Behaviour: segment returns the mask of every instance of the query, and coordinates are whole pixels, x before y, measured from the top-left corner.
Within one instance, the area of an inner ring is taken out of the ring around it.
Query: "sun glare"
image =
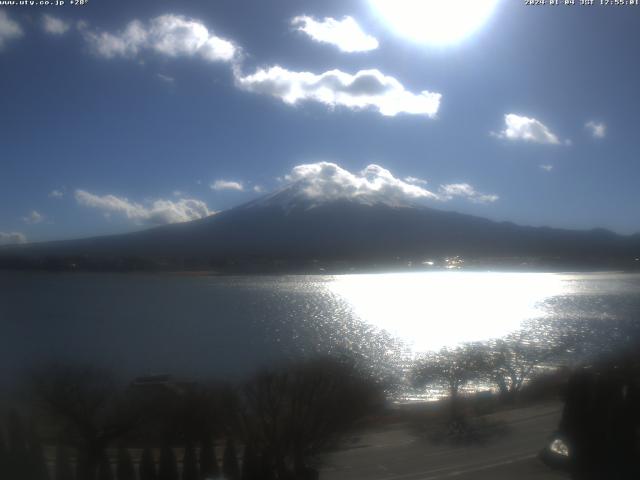
[[[527,320],[545,317],[547,313],[541,305],[544,300],[562,293],[565,286],[557,275],[545,273],[506,273],[435,272],[431,273],[410,273],[337,276],[329,285],[330,290],[348,303],[356,316],[362,320],[402,340],[416,353],[470,341],[479,341],[500,337],[519,328]]]
[[[398,34],[416,42],[434,46],[444,46],[458,43],[474,33],[485,24],[495,9],[500,0],[370,0],[370,4],[381,18]]]

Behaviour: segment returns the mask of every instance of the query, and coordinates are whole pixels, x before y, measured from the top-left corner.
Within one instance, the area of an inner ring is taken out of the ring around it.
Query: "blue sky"
[[[626,234],[640,231],[639,85],[640,6],[527,6],[520,0],[483,0],[496,4],[484,24],[472,33],[450,44],[403,35],[392,18],[375,9],[372,1],[234,0],[103,2],[92,0],[85,6],[41,7],[0,6],[0,243],[49,240],[121,232],[200,217],[230,207],[277,188],[303,171],[295,166],[337,164],[332,181],[362,182],[374,171],[373,186],[392,183],[405,194],[429,206],[524,224],[576,228],[604,227]],[[446,34],[472,17],[462,4],[455,15],[437,23]],[[423,33],[430,13],[407,3],[405,14]],[[370,164],[382,166],[381,170],[363,170]],[[323,169],[305,169],[310,176]]]

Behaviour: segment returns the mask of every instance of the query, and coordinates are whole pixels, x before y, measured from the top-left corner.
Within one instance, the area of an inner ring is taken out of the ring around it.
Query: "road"
[[[452,478],[458,480],[500,480],[567,479],[565,475],[550,469],[537,459],[537,455],[557,426],[561,409],[561,404],[555,403],[513,410],[490,416],[492,420],[501,420],[509,427],[505,433],[488,441],[483,445],[465,447],[434,444],[422,436],[413,433],[409,425],[398,424],[383,429],[364,432],[348,447],[330,456],[320,476],[321,480],[435,480]]]

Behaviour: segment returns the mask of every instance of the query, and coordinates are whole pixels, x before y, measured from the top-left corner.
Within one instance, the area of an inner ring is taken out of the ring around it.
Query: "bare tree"
[[[498,387],[502,398],[509,402],[514,402],[525,384],[534,377],[539,367],[556,359],[560,354],[566,350],[566,343],[560,339],[556,339],[552,342],[542,336],[533,334],[530,330],[523,330],[509,335],[505,338],[489,342],[487,362],[488,372]]]
[[[260,459],[259,458],[254,451],[254,448],[250,444],[245,446],[243,454],[242,469],[241,480],[257,480],[261,478],[260,464],[259,463]]]
[[[369,412],[374,402],[379,399],[376,386],[348,363],[325,359],[319,359],[277,371],[263,373],[254,378],[241,392],[239,409],[244,440],[261,459],[261,464],[267,464],[266,468],[276,474],[276,478],[308,478],[314,470],[311,465],[321,452],[336,444],[347,429],[358,419]]]
[[[7,420],[7,431],[8,447],[5,465],[6,469],[3,473],[9,477],[16,477],[25,476],[25,473],[29,467],[29,454],[27,437],[23,421],[20,415],[16,411],[12,410],[9,414]]]
[[[0,423],[0,478],[18,478],[26,480],[48,480],[49,476],[43,446],[33,418],[25,422],[20,414],[16,410],[11,410],[7,417],[6,431]],[[9,444],[5,447],[5,433]]]
[[[118,480],[135,480],[135,470],[132,458],[127,448],[121,445],[118,450],[117,465],[116,471]]]
[[[102,457],[99,463],[98,470],[98,480],[114,480],[113,472],[111,466],[110,460],[105,452]]]
[[[200,475],[202,479],[219,476],[219,467],[215,452],[214,446],[212,441],[210,435],[206,435],[201,443],[199,464],[200,462]]]
[[[157,480],[157,474],[155,462],[152,451],[148,446],[143,451],[141,457],[139,465],[139,476],[140,480]]]
[[[73,474],[70,457],[66,447],[59,445],[56,447],[55,464],[55,471],[54,476],[55,480],[73,480]]]
[[[177,461],[175,454],[172,447],[166,443],[161,449],[160,456],[157,480],[179,480]]]
[[[49,480],[49,474],[43,446],[40,439],[39,433],[33,420],[29,423],[28,434],[29,458],[29,478],[32,480]]]
[[[228,438],[226,442],[225,448],[223,454],[223,463],[222,468],[223,474],[226,479],[233,480],[239,480],[240,476],[240,468],[238,462],[238,458],[235,446],[235,444],[231,438]]]
[[[4,437],[3,427],[0,423],[0,474],[4,474],[8,473],[8,460],[9,456],[8,454],[8,450],[5,444]]]
[[[36,372],[33,376],[33,385],[37,400],[52,417],[58,420],[70,443],[76,446],[78,453],[77,473],[79,478],[90,480],[94,479],[106,448],[109,444],[134,428],[142,419],[142,408],[136,405],[133,399],[119,391],[115,382],[110,373],[97,368],[66,366],[55,366]]]
[[[451,406],[451,413],[453,417],[457,416],[457,406],[460,390],[468,382],[482,378],[486,373],[487,358],[485,349],[480,344],[466,344],[452,348],[444,348],[438,352],[430,354],[419,361],[414,371],[414,383],[422,386],[433,385],[444,389],[448,392]]]
[[[182,472],[182,480],[198,480],[198,473],[197,458],[194,445],[192,442],[188,442],[184,450],[182,465],[183,465]]]
[[[219,421],[218,417],[219,413],[220,394],[216,386],[189,384],[179,392],[175,393],[172,404],[162,420],[165,424],[170,423],[170,432],[165,433],[176,437],[182,441],[194,444],[199,440],[213,434]]]

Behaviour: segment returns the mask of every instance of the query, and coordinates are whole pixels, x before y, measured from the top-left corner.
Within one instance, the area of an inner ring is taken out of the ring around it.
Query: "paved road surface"
[[[394,425],[383,430],[366,432],[349,448],[331,455],[321,475],[321,480],[435,480],[439,479],[474,480],[500,480],[567,479],[565,475],[551,470],[537,459],[537,455],[559,422],[561,404],[546,404],[502,413],[497,418],[506,422],[509,428],[505,434],[491,440],[482,446],[460,447],[437,445],[413,433],[408,425]]]

